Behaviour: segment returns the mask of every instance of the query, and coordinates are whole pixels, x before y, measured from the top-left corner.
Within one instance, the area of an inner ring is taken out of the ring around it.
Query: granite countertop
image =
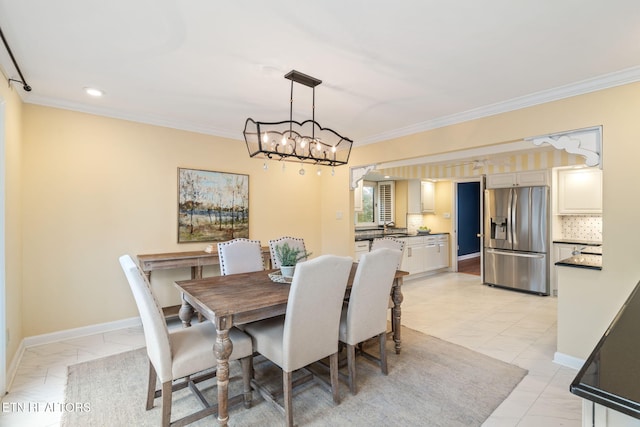
[[[555,263],[556,266],[563,266],[581,268],[589,269],[602,270],[602,254],[591,254],[586,252],[582,252],[581,254],[573,256],[569,258],[564,259]]]
[[[403,232],[389,231],[385,234],[381,231],[377,232],[367,231],[362,232],[356,232],[354,241],[372,240],[376,238],[387,237],[392,237],[396,238],[426,236],[435,235],[450,234],[447,232],[431,232],[427,234],[422,234]]]
[[[570,389],[571,393],[591,401],[635,418],[640,419],[640,358],[640,340],[638,340],[638,325],[640,325],[640,282],[634,289],[593,351],[571,384]]]

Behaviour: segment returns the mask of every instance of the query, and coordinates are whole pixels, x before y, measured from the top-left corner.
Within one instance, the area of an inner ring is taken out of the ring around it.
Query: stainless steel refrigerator
[[[549,188],[544,186],[485,189],[484,266],[484,282],[487,284],[527,291],[543,295],[549,295],[550,288],[549,271]]]

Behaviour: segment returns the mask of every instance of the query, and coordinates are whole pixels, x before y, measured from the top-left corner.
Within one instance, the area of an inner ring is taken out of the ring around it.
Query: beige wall
[[[353,153],[350,164],[354,166],[405,159],[436,154],[444,152],[516,141],[527,137],[577,129],[599,125],[603,125],[603,161],[604,210],[603,219],[604,268],[602,272],[587,272],[576,269],[564,269],[559,284],[560,299],[563,294],[570,297],[560,302],[558,352],[580,358],[586,358],[640,277],[637,244],[640,239],[640,229],[637,225],[640,195],[640,187],[630,184],[639,177],[636,159],[640,158],[640,121],[636,119],[640,111],[640,83],[635,83],[447,127],[358,148]]]
[[[5,162],[3,179],[5,188],[4,200],[5,212],[4,234],[5,256],[4,263],[5,301],[4,314],[9,337],[6,350],[6,364],[11,363],[13,356],[25,334],[23,330],[22,313],[22,253],[23,249],[21,232],[22,228],[22,182],[21,178],[22,170],[22,104],[16,92],[23,89],[18,86],[9,86],[4,78],[0,74],[0,103],[4,104],[5,115],[4,120],[4,158]]]
[[[284,172],[275,163],[265,172],[261,161],[249,158],[243,142],[33,105],[24,105],[24,230],[23,289],[25,302],[22,307],[25,337],[136,316],[136,309],[118,262],[120,254],[140,254],[204,249],[207,243],[177,244],[177,167],[250,174],[250,238],[263,241],[286,234],[304,237],[309,251],[322,253],[320,226],[320,199],[321,178],[310,172],[303,176],[298,174],[298,165],[289,163]],[[171,281],[177,275],[187,279],[189,271],[153,275],[152,283],[164,303],[180,301]]]

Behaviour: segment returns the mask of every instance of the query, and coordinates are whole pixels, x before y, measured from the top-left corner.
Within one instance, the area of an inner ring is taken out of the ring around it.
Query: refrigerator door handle
[[[504,251],[492,249],[486,249],[486,253],[503,255],[516,257],[535,258],[544,258],[545,254],[540,254],[524,253],[520,252]]]
[[[509,200],[508,207],[509,205],[510,235],[510,241],[513,245],[514,248],[517,243],[517,229],[519,225],[516,220],[517,216],[517,209],[518,197],[516,191],[512,188],[509,193]]]

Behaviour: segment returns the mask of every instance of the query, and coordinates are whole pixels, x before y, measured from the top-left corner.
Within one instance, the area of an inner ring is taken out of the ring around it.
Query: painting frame
[[[249,175],[243,174],[178,167],[177,243],[214,242],[227,241],[236,238],[249,238]]]

